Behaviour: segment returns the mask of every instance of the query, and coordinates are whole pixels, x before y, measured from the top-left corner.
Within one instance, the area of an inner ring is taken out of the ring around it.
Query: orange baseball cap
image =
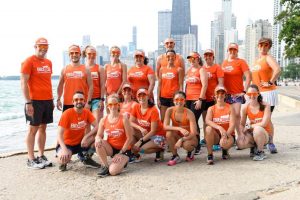
[[[49,44],[46,38],[40,37],[42,38],[38,38],[35,43],[35,45],[49,45]]]
[[[207,54],[213,54],[214,56],[214,51],[211,49],[206,49],[204,53],[204,55]]]
[[[126,89],[124,88],[128,88],[132,89],[131,85],[129,83],[125,83],[122,87],[122,90]]]
[[[216,92],[223,90],[226,94],[227,90],[224,88],[226,87],[221,86],[217,86],[215,89],[215,93],[218,93]]]
[[[134,58],[136,55],[140,55],[144,57],[145,57],[145,54],[143,50],[136,50],[134,54]]]
[[[234,49],[238,50],[238,45],[235,43],[230,43],[228,46],[228,51],[230,49]]]
[[[69,52],[72,51],[81,52],[80,47],[77,45],[71,45],[69,48]]]
[[[144,88],[140,88],[137,92],[137,96],[140,94],[144,94],[148,95],[148,91]]]
[[[189,55],[188,57],[187,55],[187,59],[192,58],[190,57],[195,58],[200,58],[201,57],[199,53],[195,52],[191,52]]]

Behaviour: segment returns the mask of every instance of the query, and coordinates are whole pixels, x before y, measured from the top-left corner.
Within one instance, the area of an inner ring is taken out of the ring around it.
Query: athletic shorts
[[[32,100],[32,104],[34,111],[33,117],[28,115],[27,114],[25,108],[26,110],[26,103],[24,109],[25,114],[26,122],[29,121],[31,126],[38,126],[41,124],[45,124],[52,123],[53,121],[53,113],[54,105],[53,100]]]
[[[113,153],[111,157],[113,158],[115,155],[119,153],[121,149],[120,150],[115,148],[111,146],[113,151]],[[124,155],[129,156],[127,157],[131,156],[132,152],[131,154],[131,150],[127,150]]]
[[[93,111],[99,109],[99,106],[100,98],[95,98],[91,100],[91,104],[90,111]],[[102,106],[101,110],[102,112],[104,108]]]
[[[73,106],[75,105],[63,105],[63,111],[61,112],[63,112],[68,109],[71,108],[75,107]]]
[[[160,102],[162,106],[164,106],[169,107],[174,106],[173,99],[174,98],[166,98],[160,97]]]
[[[72,153],[72,155],[77,154],[82,154],[83,151],[88,151],[89,148],[85,148],[81,147],[81,144],[77,144],[79,145],[70,146],[72,145],[66,145],[67,149],[69,149]],[[56,153],[59,154],[57,153],[61,150],[61,146],[58,144],[56,147]]]
[[[206,101],[205,105],[203,109],[205,111],[207,111],[209,107],[213,106],[214,104],[215,106],[215,101]]]
[[[238,96],[226,95],[225,102],[229,104],[231,104],[238,103],[243,104],[245,103],[245,99],[244,96]]]
[[[270,91],[260,92],[261,96],[262,94],[263,100],[263,101],[268,103],[269,104],[271,105],[269,106],[274,106],[278,105],[278,95],[277,90],[272,90]]]

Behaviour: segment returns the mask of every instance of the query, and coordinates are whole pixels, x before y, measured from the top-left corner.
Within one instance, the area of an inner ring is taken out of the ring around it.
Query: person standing
[[[80,47],[77,45],[71,45],[69,48],[69,55],[71,63],[62,69],[57,90],[57,110],[63,110],[63,112],[69,108],[74,107],[73,102],[73,94],[77,91],[82,91],[85,95],[85,99],[87,99],[86,108],[90,109],[93,92],[93,84],[90,70],[84,65],[80,64],[80,60],[81,54]],[[61,98],[63,93],[63,105],[62,107]]]
[[[53,100],[51,76],[52,72],[52,62],[48,59],[46,57],[48,50],[49,45],[47,39],[43,38],[40,38],[36,40],[34,47],[35,49],[35,55],[30,56],[22,63],[21,72],[21,87],[25,100],[25,113],[26,121],[29,121],[29,127],[26,139],[26,142],[28,154],[27,167],[34,169],[41,169],[46,167],[44,166],[52,166],[52,162],[47,159],[44,154],[46,139],[46,132],[47,124],[53,122],[53,111],[54,107]],[[38,132],[38,140],[37,138],[39,152],[39,156],[35,159],[34,152],[35,139]]]

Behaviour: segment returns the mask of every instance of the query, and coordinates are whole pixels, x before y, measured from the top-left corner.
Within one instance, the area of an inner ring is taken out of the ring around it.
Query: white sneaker
[[[42,155],[41,157],[37,157],[37,159],[39,163],[43,163],[45,167],[52,167],[53,166],[52,162],[47,159],[46,156]]]
[[[27,168],[34,169],[44,169],[45,167],[46,166],[42,163],[39,163],[39,161],[37,159],[31,160],[28,159],[27,164]]]

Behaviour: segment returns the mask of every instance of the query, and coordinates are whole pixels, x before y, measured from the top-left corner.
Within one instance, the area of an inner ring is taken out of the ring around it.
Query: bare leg
[[[163,122],[164,121],[165,113],[168,107],[164,106],[161,105],[160,107],[161,121]]]
[[[34,155],[34,148],[35,140],[35,136],[38,130],[39,126],[33,126],[29,125],[29,128],[28,133],[26,138],[26,142],[28,154],[28,158],[31,160],[33,160],[35,158]]]
[[[220,140],[220,136],[219,135],[214,128],[213,128],[209,126],[207,126],[206,129],[206,134],[205,141],[206,139],[206,144],[208,155],[212,155],[213,154],[213,150],[212,148],[214,144],[218,144]]]
[[[42,124],[39,126],[38,133],[38,142],[39,156],[45,155],[44,154],[46,139],[46,130],[47,126],[46,124]]]

